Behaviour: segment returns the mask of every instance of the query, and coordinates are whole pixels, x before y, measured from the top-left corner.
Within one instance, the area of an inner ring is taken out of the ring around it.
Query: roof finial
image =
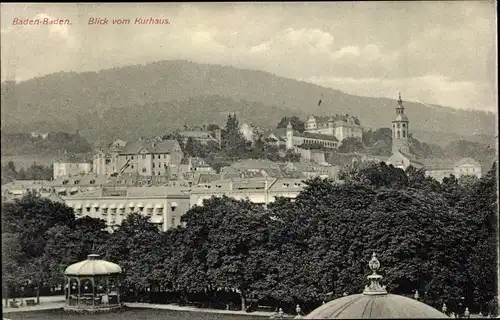
[[[401,92],[399,92],[399,97],[398,104],[401,105],[403,101],[402,100],[401,96]]]
[[[370,295],[380,295],[387,294],[387,292],[385,288],[385,286],[381,286],[379,282],[382,278],[382,276],[377,274],[377,270],[380,268],[380,264],[379,260],[378,260],[375,252],[374,253],[373,251],[372,258],[369,262],[369,266],[373,273],[367,277],[370,281],[370,285],[369,286],[365,286],[365,291],[364,289],[363,294]]]

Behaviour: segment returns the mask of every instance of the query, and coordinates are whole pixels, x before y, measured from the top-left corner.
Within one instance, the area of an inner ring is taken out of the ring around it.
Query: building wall
[[[392,126],[392,152],[400,150],[406,153],[410,153],[409,146],[409,140],[408,136],[409,132],[409,123],[406,121],[393,121]]]
[[[436,181],[441,182],[442,182],[445,177],[449,177],[450,175],[454,174],[454,170],[450,168],[451,169],[442,168],[444,169],[428,169],[425,171],[425,175],[434,178]]]
[[[338,144],[338,142],[329,140],[325,140],[309,138],[294,135],[293,138],[293,146],[299,146],[303,144],[320,144],[327,148],[331,148],[332,149],[337,148]]]
[[[90,163],[54,163],[53,166],[53,179],[57,179],[61,177],[67,177],[90,173],[92,168],[91,167]]]
[[[81,218],[86,216],[103,219],[109,227],[120,225],[130,213],[137,212],[151,218],[152,223],[157,224],[161,230],[166,231],[167,229],[180,224],[180,217],[189,210],[189,197],[162,196],[126,197],[86,197],[70,196],[62,198],[68,206],[72,207],[77,218]]]
[[[476,176],[477,178],[481,178],[482,174],[482,170],[481,166],[479,166],[472,164],[465,164],[460,166],[454,167],[453,174],[457,177],[458,177],[466,175]]]
[[[362,139],[363,132],[362,128],[356,125],[343,124],[341,125],[337,125],[335,129],[335,136],[339,141],[343,141],[345,139],[350,137],[354,137],[360,139]]]
[[[200,206],[202,205],[204,199],[210,199],[212,196],[221,197],[224,195],[238,200],[242,200],[247,199],[252,202],[255,203],[265,204],[266,205],[275,201],[276,197],[284,197],[295,198],[302,190],[302,188],[298,187],[294,190],[286,191],[260,190],[247,190],[243,191],[237,190],[226,190],[218,192],[209,192],[195,191],[191,193],[191,206],[197,205]]]
[[[334,135],[334,127],[332,126],[328,126],[330,127],[325,127],[310,129],[306,130],[306,132],[321,134],[328,135]]]

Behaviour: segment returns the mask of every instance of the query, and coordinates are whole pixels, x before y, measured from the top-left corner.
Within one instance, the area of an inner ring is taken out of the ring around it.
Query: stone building
[[[179,144],[176,140],[166,140],[162,141],[150,140],[139,140],[139,141],[123,144],[115,142],[106,148],[96,150],[93,161],[94,172],[98,174],[135,174],[141,176],[164,176],[168,174],[171,166],[178,166],[181,162],[183,157],[183,153]]]
[[[323,116],[311,116],[307,121],[305,125],[305,132],[307,133],[334,136],[340,142],[347,138],[352,137],[360,139],[362,138],[363,130],[357,118],[346,114],[347,115]]]

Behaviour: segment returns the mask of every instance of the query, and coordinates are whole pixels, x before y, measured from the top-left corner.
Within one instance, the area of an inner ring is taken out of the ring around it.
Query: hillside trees
[[[339,152],[346,153],[353,153],[362,151],[364,148],[363,142],[359,139],[354,137],[349,137],[345,139],[344,139],[338,149]]]
[[[290,117],[283,117],[280,121],[277,126],[277,129],[283,128],[287,127],[289,122],[291,124],[294,131],[299,131],[297,132],[301,133],[305,131],[305,125],[303,121],[298,117],[297,116],[294,116]]]

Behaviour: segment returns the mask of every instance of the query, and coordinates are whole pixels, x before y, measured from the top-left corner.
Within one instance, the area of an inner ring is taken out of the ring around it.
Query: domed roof
[[[362,294],[357,294],[343,297],[329,302],[317,308],[305,317],[307,319],[378,319],[411,318],[448,318],[445,314],[430,306],[416,300],[401,296],[387,293],[385,286],[381,286],[379,282],[382,277],[375,272],[381,267],[375,253],[374,252],[372,258],[369,263],[370,268],[374,273],[367,277],[370,281],[370,285],[366,287]]]
[[[65,271],[65,275],[87,276],[98,275],[104,275],[120,273],[123,271],[120,266],[114,263],[109,262],[104,260],[99,260],[99,255],[95,254],[89,254],[86,260],[73,264],[67,267]]]
[[[419,301],[402,296],[390,294],[380,295],[375,295],[355,294],[330,301],[316,309],[304,318],[309,319],[389,319],[397,318],[401,319],[416,318],[448,318],[445,314]]]

